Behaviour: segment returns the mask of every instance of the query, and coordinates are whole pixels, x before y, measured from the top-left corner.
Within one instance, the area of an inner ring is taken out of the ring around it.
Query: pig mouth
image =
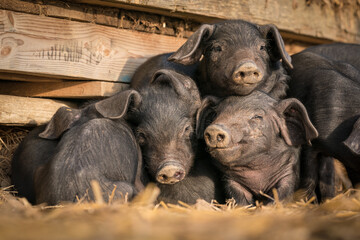
[[[219,162],[224,165],[227,165],[232,164],[232,163],[237,161],[243,154],[242,152],[243,146],[240,145],[242,144],[237,143],[237,144],[227,147],[223,147],[219,148],[215,147],[216,148],[209,148],[208,150],[211,156]]]
[[[235,152],[240,152],[240,150],[242,147],[244,143],[245,142],[241,141],[237,143],[230,146],[222,147],[209,147],[209,148],[210,153],[211,151],[218,152],[224,152],[222,153],[237,151]]]
[[[233,92],[234,91],[237,95],[247,95],[251,93],[259,84],[260,83],[242,83],[240,86],[239,84],[235,85]]]

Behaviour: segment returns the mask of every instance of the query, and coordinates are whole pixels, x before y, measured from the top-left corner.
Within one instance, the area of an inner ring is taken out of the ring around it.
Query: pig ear
[[[200,107],[197,112],[196,119],[196,135],[198,139],[203,139],[203,135],[206,128],[212,121],[214,117],[215,113],[214,107],[221,101],[221,99],[214,96],[206,96],[202,101]]]
[[[291,98],[280,101],[275,107],[280,117],[275,117],[278,126],[281,134],[287,144],[293,146],[297,146],[306,143],[311,144],[310,141],[311,140],[318,137],[318,133],[309,118],[306,110],[304,106],[301,102],[294,98]]]
[[[360,155],[360,117],[356,122],[353,127],[353,129],[348,138],[343,142],[354,154],[359,155]]]
[[[214,31],[215,27],[214,25],[204,24],[196,31],[196,32],[192,34],[184,44],[174,53],[167,60],[171,61],[185,65],[190,65],[195,63],[199,61],[205,49],[204,49],[206,44],[205,43],[212,35]]]
[[[174,90],[180,98],[191,103],[193,107],[198,108],[200,104],[200,94],[196,85],[194,81],[189,77],[171,70],[167,69],[162,69],[154,73],[153,77],[150,82],[150,84],[169,84]]]
[[[45,130],[39,134],[39,137],[46,139],[50,139],[51,140],[59,138],[62,134],[64,132],[69,129],[80,119],[82,111],[77,109],[74,109],[66,107],[62,107],[57,110],[57,111],[46,126]]]
[[[284,43],[282,38],[276,26],[272,24],[267,24],[269,25],[263,25],[259,27],[260,31],[267,40],[268,42],[267,49],[269,49],[269,51],[272,61],[276,62],[277,61],[281,59],[286,66],[292,69],[293,67],[292,63],[291,62],[291,58],[287,52],[286,52]]]
[[[111,119],[119,119],[123,117],[127,113],[130,106],[136,108],[140,106],[142,100],[141,96],[138,91],[132,90],[126,90],[106,99],[103,100],[96,103],[95,104],[95,108],[103,117]]]

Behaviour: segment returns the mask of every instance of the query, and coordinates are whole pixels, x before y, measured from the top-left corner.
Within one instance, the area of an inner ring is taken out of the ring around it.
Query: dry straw
[[[11,192],[11,188],[2,186],[0,190],[0,239],[154,239],[158,240],[185,239],[284,239],[360,239],[360,190],[349,190],[322,204],[314,204],[313,199],[307,200],[301,199],[301,193],[297,193],[292,201],[279,202],[276,191],[273,193],[275,204],[264,206],[259,202],[254,206],[238,207],[233,200],[229,200],[227,204],[209,203],[199,199],[196,204],[191,205],[181,202],[175,205],[162,202],[155,203],[159,190],[156,186],[151,184],[130,203],[125,196],[123,200],[117,200],[112,197],[113,193],[109,193],[109,202],[104,202],[100,188],[97,182],[92,182],[92,189],[96,196],[95,201],[89,202],[85,197],[79,198],[77,203],[62,203],[56,206],[37,205],[33,206],[24,199],[15,197]],[[9,129],[0,129],[1,181],[8,184],[9,165],[12,154],[16,146],[27,132]]]

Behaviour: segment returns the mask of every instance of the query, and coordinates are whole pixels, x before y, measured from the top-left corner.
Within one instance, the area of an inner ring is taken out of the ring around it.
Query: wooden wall
[[[37,125],[46,122],[60,105],[76,107],[75,99],[103,98],[128,87],[128,83],[135,69],[150,57],[157,54],[174,51],[204,22],[214,22],[219,20],[240,18],[260,24],[275,23],[284,37],[288,53],[295,53],[310,45],[338,41],[360,43],[360,8],[356,1],[342,0],[333,1],[307,0],[256,0],[252,1],[240,0],[219,1],[211,0],[82,0],[71,1],[39,0],[0,0],[0,125]]]

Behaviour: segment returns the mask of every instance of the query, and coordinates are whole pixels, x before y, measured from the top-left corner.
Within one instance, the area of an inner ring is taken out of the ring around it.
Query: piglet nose
[[[249,61],[242,64],[234,71],[233,76],[232,75],[234,81],[239,84],[245,84],[243,83],[252,84],[257,83],[261,81],[263,77],[263,73],[261,71],[254,62],[250,61]]]
[[[165,184],[173,184],[178,182],[182,180],[185,176],[185,171],[183,167],[177,164],[173,164],[172,162],[169,162],[162,165],[157,172],[156,176],[156,180],[160,183]]]
[[[228,146],[230,142],[230,135],[222,126],[215,124],[211,124],[213,125],[208,126],[205,131],[204,133],[204,137],[207,145],[212,148],[224,148]]]

